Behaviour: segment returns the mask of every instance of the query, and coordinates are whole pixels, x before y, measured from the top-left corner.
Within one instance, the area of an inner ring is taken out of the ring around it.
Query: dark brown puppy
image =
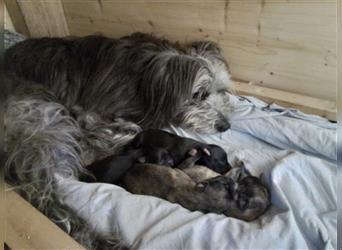
[[[220,174],[227,173],[231,168],[227,160],[227,155],[225,151],[217,145],[201,143],[201,142],[188,138],[183,137],[160,130],[156,129],[151,129],[140,132],[128,145],[128,149],[136,149],[140,148],[144,149],[151,148],[161,148],[167,150],[174,161],[173,167],[177,167],[185,158],[189,156],[189,152],[193,149],[198,149],[204,152],[201,156],[195,164],[205,166]],[[155,162],[148,162],[151,163],[157,163]]]

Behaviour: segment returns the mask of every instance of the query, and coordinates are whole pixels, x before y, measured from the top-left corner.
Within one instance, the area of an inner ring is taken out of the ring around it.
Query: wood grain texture
[[[77,0],[62,0],[67,21],[71,35],[84,35],[100,33],[113,37],[119,37],[136,31],[149,32],[164,36],[170,39],[185,41],[200,39],[207,39],[215,41],[221,46],[230,66],[232,74],[236,78],[250,81],[258,85],[334,101],[336,100],[336,0],[255,0],[251,1],[239,0],[215,0],[181,1],[177,0],[155,1],[130,0],[124,1],[89,0],[85,1]]]
[[[69,35],[69,31],[67,23],[65,18],[62,4],[60,0],[18,0],[18,3],[22,12],[29,30],[31,37],[42,37],[46,36],[55,37],[61,37]]]
[[[338,113],[338,120],[341,125],[342,119],[342,0],[337,0],[337,11],[338,17],[337,21],[338,27],[337,26],[338,34],[337,45],[338,57],[337,78],[337,100],[338,106],[337,108],[339,112]],[[339,126],[339,132],[338,133],[341,137],[342,133],[341,126]],[[340,136],[338,140],[339,141],[341,146],[342,146],[342,139]],[[340,159],[342,159],[342,154],[340,151]]]
[[[337,121],[337,113],[336,102],[332,101],[315,98],[307,96],[274,89],[253,85],[246,83],[238,82],[234,82],[235,88],[238,94],[245,95],[254,96],[268,103],[275,103],[282,106],[291,108],[295,108],[300,110],[305,113],[318,115],[326,118],[332,121]]]
[[[6,201],[5,205],[6,217],[6,226],[5,243],[12,249],[85,249],[80,245],[37,210],[16,193],[13,191],[6,191]]]
[[[14,29],[18,32],[26,36],[29,36],[30,34],[26,24],[26,22],[22,14],[22,12],[16,0],[7,0],[5,1],[5,5],[8,15],[8,19],[9,17],[11,21]]]
[[[12,31],[15,31],[15,29],[12,21],[10,16],[9,15],[6,5],[5,4],[4,13],[4,25],[5,29]]]

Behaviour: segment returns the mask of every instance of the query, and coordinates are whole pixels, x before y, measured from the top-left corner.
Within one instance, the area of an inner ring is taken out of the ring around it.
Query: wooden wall
[[[9,30],[14,31],[15,31],[15,29],[11,19],[8,13],[7,7],[5,5],[4,12],[4,27]]]
[[[326,0],[315,1],[293,0],[244,0],[216,1],[212,0],[174,1],[93,1],[63,0],[65,15],[71,35],[84,35],[100,32],[114,37],[118,37],[136,31],[152,32],[177,40],[210,39],[220,44],[229,63],[234,77],[260,85],[335,101],[336,95],[336,1]]]
[[[47,36],[84,35],[100,33],[113,37],[119,37],[136,31],[151,32],[171,39],[185,41],[200,39],[208,39],[216,41],[221,46],[230,66],[233,77],[253,84],[260,87],[265,87],[330,101],[334,104],[336,97],[336,0],[163,0],[55,0],[51,1],[39,0],[7,0],[7,2],[17,2],[21,9],[30,33],[33,37]]]

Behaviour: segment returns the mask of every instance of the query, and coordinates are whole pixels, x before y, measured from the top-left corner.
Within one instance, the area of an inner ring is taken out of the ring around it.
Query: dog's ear
[[[135,136],[131,142],[129,143],[129,147],[132,148],[140,148],[142,143],[143,138],[143,134],[141,133],[139,133],[139,134]]]
[[[203,68],[201,61],[189,56],[178,54],[172,51],[169,51],[160,53],[151,59],[144,70],[142,82],[139,86],[139,91],[142,97],[142,101],[145,111],[145,115],[142,122],[142,126],[146,128],[159,128],[169,124],[177,114],[182,106],[186,101],[191,99],[191,94],[194,83]]]
[[[213,54],[217,54],[219,55],[221,54],[221,50],[218,45],[214,42],[210,41],[196,41],[187,45],[187,49],[193,51],[189,51],[200,55],[205,55],[209,53]]]

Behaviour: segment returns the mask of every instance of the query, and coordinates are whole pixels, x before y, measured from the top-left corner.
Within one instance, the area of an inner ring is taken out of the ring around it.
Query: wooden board
[[[8,23],[10,19],[12,24],[15,31],[16,31],[26,36],[28,36],[30,35],[24,18],[22,14],[22,12],[16,0],[6,0],[5,3],[5,9],[7,10],[8,18]]]
[[[227,59],[234,77],[262,86],[334,101],[336,100],[336,0],[255,0],[251,1],[239,0],[192,0],[188,1],[172,0],[161,1],[121,0],[114,1],[98,0],[62,0],[65,14],[71,35],[85,35],[100,32],[109,36],[118,37],[136,31],[153,32],[171,39],[186,41],[197,39],[208,39],[218,42],[222,48]]]
[[[305,113],[318,115],[326,118],[332,121],[337,121],[337,113],[336,102],[332,101],[315,98],[302,95],[274,89],[263,87],[258,86],[251,84],[239,82],[234,82],[235,88],[238,94],[245,95],[254,96],[268,103],[275,103],[282,106],[286,107],[295,108],[300,110]]]
[[[11,31],[15,31],[15,29],[12,21],[10,16],[9,15],[8,11],[6,6],[5,5],[4,12],[4,25],[5,29],[7,29]]]
[[[338,82],[337,89],[337,99],[338,107],[337,109],[339,110],[338,115],[338,120],[341,124],[342,120],[342,0],[337,0],[337,8],[338,18],[337,22],[338,26],[338,34],[337,45],[338,57],[337,78],[337,84]],[[342,135],[342,131],[341,126],[338,126],[339,133],[338,131],[339,136],[340,136]],[[339,140],[340,145],[342,145],[342,138],[340,137],[339,137],[338,142]],[[339,157],[342,161],[342,153],[340,150],[339,155]],[[341,183],[339,187],[342,187]]]
[[[63,7],[61,1],[59,0],[48,1],[44,0],[17,0],[18,3],[23,14],[26,23],[28,27],[29,31],[31,37],[37,37],[50,36],[61,37],[69,35],[68,26],[65,19]]]
[[[12,249],[85,249],[80,245],[37,210],[33,207],[16,193],[13,191],[6,191],[6,202],[5,206],[6,216],[6,226],[5,243]]]

